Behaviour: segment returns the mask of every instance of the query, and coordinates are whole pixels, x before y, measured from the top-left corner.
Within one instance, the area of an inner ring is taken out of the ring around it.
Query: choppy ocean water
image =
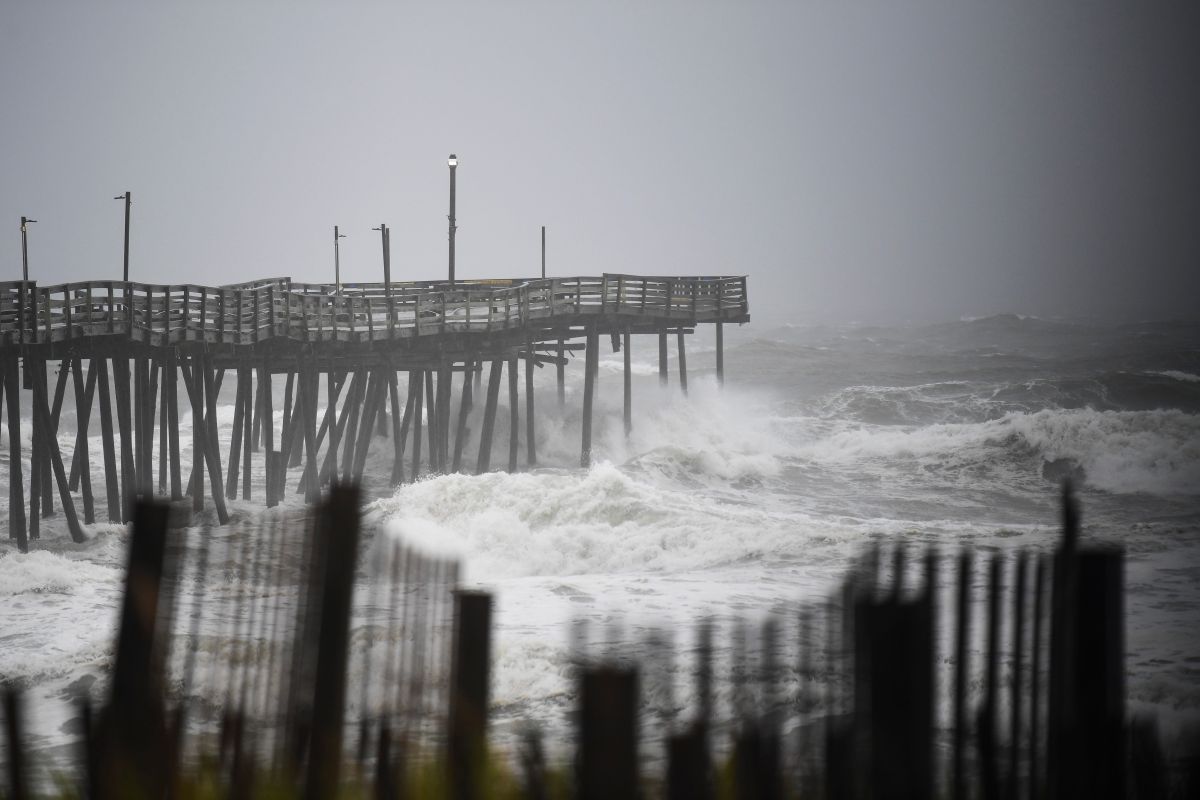
[[[1200,719],[1200,325],[1187,323],[1079,324],[1006,316],[908,327],[752,325],[726,333],[726,386],[715,385],[711,330],[688,337],[689,397],[680,397],[674,356],[669,387],[658,387],[656,343],[634,348],[634,434],[626,441],[622,426],[620,354],[603,353],[598,385],[595,466],[578,469],[582,364],[570,366],[565,409],[556,406],[553,369],[537,372],[539,468],[514,474],[434,477],[393,491],[386,487],[391,445],[377,438],[369,465],[367,523],[377,530],[359,576],[359,597],[366,598],[385,545],[398,538],[462,558],[466,582],[496,593],[493,700],[495,729],[501,740],[529,719],[555,732],[570,730],[572,630],[598,648],[659,659],[645,639],[652,634],[673,640],[681,656],[653,668],[674,678],[674,690],[653,697],[654,725],[682,717],[691,701],[689,649],[696,620],[760,619],[771,613],[792,626],[798,607],[823,601],[865,544],[903,541],[952,553],[965,544],[984,552],[1051,551],[1057,541],[1057,481],[1067,473],[1079,480],[1085,538],[1126,548],[1128,688],[1131,712],[1155,714],[1169,727]],[[27,688],[34,746],[47,763],[69,760],[79,692],[101,692],[109,667],[126,534],[122,526],[97,524],[83,545],[70,544],[60,516],[48,521],[31,553],[21,556],[9,540],[0,541],[0,677]],[[201,673],[231,628],[237,578],[218,568],[203,591]],[[506,462],[507,414],[501,404],[492,463]],[[231,380],[223,388],[219,422],[232,425]],[[73,446],[70,392],[60,434],[64,449]],[[259,504],[231,502],[235,517],[254,518]],[[181,445],[190,442],[188,410],[181,407]],[[7,485],[7,446],[0,451],[0,485]],[[729,638],[717,637],[717,660],[729,657]],[[219,705],[221,693],[200,690],[199,702]],[[255,464],[256,496],[261,497],[261,464]]]

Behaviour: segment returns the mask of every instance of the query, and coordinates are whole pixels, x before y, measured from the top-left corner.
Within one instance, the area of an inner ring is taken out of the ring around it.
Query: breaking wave
[[[922,469],[942,472],[980,467],[1016,468],[1029,474],[1039,474],[1044,463],[1066,459],[1081,468],[1088,486],[1112,493],[1147,493],[1159,495],[1195,494],[1200,491],[1200,417],[1177,410],[1143,411],[1100,411],[1089,409],[1044,409],[1033,413],[1010,412],[994,420],[977,423],[944,423],[915,428],[895,426],[862,426],[841,430],[800,447],[800,456],[820,462],[834,464],[860,464],[873,461],[907,461]]]

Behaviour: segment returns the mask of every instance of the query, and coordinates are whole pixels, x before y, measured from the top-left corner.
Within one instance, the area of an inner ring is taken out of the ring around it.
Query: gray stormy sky
[[[752,314],[773,321],[928,320],[1006,311],[1045,315],[1196,316],[1200,307],[1199,26],[1194,4],[1008,3],[428,3],[9,3],[0,21],[0,199],[5,275],[20,277],[19,216],[30,215],[30,269],[41,283],[121,277],[122,191],[134,192],[131,277],[145,281],[224,283],[285,274],[300,280],[332,280],[332,224],[342,225],[344,280],[377,280],[381,274],[377,223],[391,225],[394,278],[438,277],[446,272],[447,153],[458,153],[458,272],[461,277],[532,275],[538,270],[540,225],[548,225],[549,273],[749,274]]]

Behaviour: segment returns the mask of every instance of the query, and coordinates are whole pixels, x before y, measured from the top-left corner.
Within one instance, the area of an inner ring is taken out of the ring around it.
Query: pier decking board
[[[554,364],[559,407],[566,405],[565,368],[572,354],[583,350],[585,367],[581,464],[590,464],[593,404],[601,335],[610,337],[614,351],[624,347],[624,425],[627,436],[632,427],[630,341],[637,334],[659,336],[660,379],[667,382],[667,334],[677,334],[681,390],[687,393],[685,338],[700,324],[717,325],[717,381],[724,379],[723,324],[749,321],[745,277],[654,277],[606,274],[586,277],[374,283],[312,284],[277,277],[218,287],[94,281],[42,286],[30,281],[0,282],[0,349],[10,436],[10,535],[24,548],[39,532],[39,519],[54,512],[53,493],[60,469],[70,467],[58,491],[73,534],[78,527],[71,493],[83,489],[84,521],[94,521],[86,431],[94,407],[100,418],[109,520],[126,522],[137,496],[168,492],[175,501],[190,495],[194,512],[203,511],[207,492],[222,523],[229,518],[225,498],[249,500],[254,453],[262,453],[267,506],[277,505],[288,491],[288,468],[301,468],[293,490],[314,503],[323,485],[361,476],[374,439],[393,439],[392,485],[420,478],[422,466],[431,474],[461,470],[466,446],[477,446],[475,472],[489,471],[501,379],[508,378],[510,471],[518,468],[521,432],[519,363],[524,362],[526,465],[537,465],[533,369]],[[33,392],[33,442],[27,461],[31,492],[26,510],[19,438],[21,390],[18,369]],[[78,426],[69,465],[55,446],[67,380],[73,381]],[[182,376],[191,413],[191,476],[182,482],[177,382]],[[226,370],[237,376],[230,441],[219,441],[216,406]],[[273,375],[286,376],[281,427],[277,432],[271,390]],[[467,428],[468,416],[483,399],[482,431]],[[48,382],[50,361],[59,362],[52,396]],[[328,395],[322,409],[318,379],[325,375]],[[491,364],[486,394],[481,387],[484,362]],[[459,398],[454,397],[453,377],[463,372]],[[158,439],[157,482],[154,475],[155,435]],[[399,389],[399,372],[407,375],[407,390]]]

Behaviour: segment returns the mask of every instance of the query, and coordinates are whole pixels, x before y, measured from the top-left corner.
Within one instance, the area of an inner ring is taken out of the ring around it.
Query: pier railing
[[[190,342],[247,345],[274,338],[308,341],[373,341],[446,333],[488,332],[591,315],[625,319],[677,320],[682,324],[744,320],[749,315],[745,277],[652,277],[606,273],[597,277],[459,281],[452,287],[444,281],[375,283],[307,284],[280,277],[217,287],[98,281],[39,286],[34,282],[0,282],[0,346],[64,341],[84,337],[119,335],[154,345]]]

